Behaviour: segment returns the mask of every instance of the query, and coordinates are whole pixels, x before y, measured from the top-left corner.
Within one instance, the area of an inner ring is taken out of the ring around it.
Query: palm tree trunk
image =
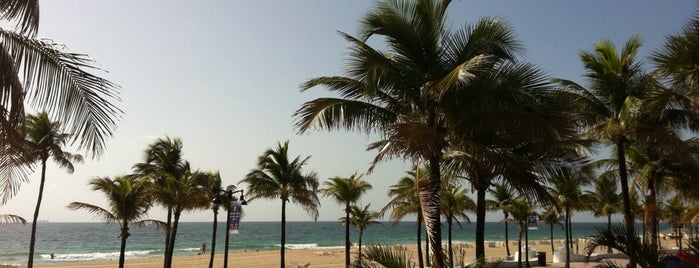
[[[566,255],[565,268],[570,268],[570,251],[572,240],[571,242],[572,239],[570,231],[571,226],[570,223],[570,214],[569,212],[570,210],[566,205],[565,210],[565,217],[564,217],[566,233],[565,238],[565,249]]]
[[[418,213],[417,222],[416,221],[417,229],[417,248],[418,262],[419,268],[424,268],[424,265],[422,253],[421,237],[422,221],[422,217],[420,213]]]
[[[165,243],[164,260],[164,268],[168,268],[171,267],[171,259],[168,258],[170,250],[169,251],[171,234],[172,222],[172,207],[168,205],[167,209],[168,213],[167,214],[167,221],[166,223],[168,228],[166,231]]]
[[[125,264],[125,251],[127,239],[129,235],[128,220],[124,219],[122,224],[121,237],[121,242],[119,260],[119,268],[123,268]]]
[[[518,256],[517,260],[518,264],[518,267],[522,267],[522,260],[521,262],[522,256],[522,246],[521,244],[523,229],[521,222],[519,225],[518,244]]]
[[[477,260],[485,260],[485,246],[484,242],[485,220],[486,210],[485,201],[486,189],[479,184],[477,189],[476,208],[476,220],[475,243],[475,251]]]
[[[509,241],[508,220],[508,216],[509,216],[507,212],[503,211],[504,216],[505,230],[505,243],[507,256],[509,256],[511,255],[509,245]]]
[[[551,250],[551,254],[552,258],[555,252],[554,243],[553,235],[553,231],[554,225],[552,224],[550,224],[550,238]]]
[[[348,201],[346,204],[345,210],[346,214],[345,219],[345,267],[348,268],[350,267],[350,205]]]
[[[624,221],[626,229],[626,236],[627,242],[632,248],[636,248],[634,244],[636,240],[635,234],[634,217],[631,208],[631,204],[626,163],[625,154],[625,137],[620,137],[617,142],[617,159],[619,167],[619,175],[621,187],[621,192],[624,209]],[[627,267],[632,268],[636,268],[637,261],[635,253],[632,251],[626,252],[629,256],[629,263]]]
[[[607,213],[607,230],[611,230],[611,213]],[[609,246],[607,248],[607,253],[612,253],[612,248],[613,247]]]
[[[281,221],[281,235],[280,262],[280,268],[285,268],[285,231],[286,219],[285,221],[286,213],[286,200],[282,199]]]
[[[358,256],[359,264],[362,265],[362,243],[363,229],[361,229],[359,230],[358,247],[359,245],[358,252]]]
[[[440,166],[440,159],[437,157],[430,157],[429,161],[430,171],[428,182],[425,186],[421,186],[419,193],[421,206],[423,213],[426,231],[428,235],[428,242],[430,245],[430,250],[432,254],[433,264],[434,267],[441,268],[445,266],[441,242],[441,221],[440,217],[441,213],[440,202],[441,179]]]
[[[657,207],[655,185],[655,181],[652,175],[651,175],[648,182],[649,192],[646,202],[650,202],[649,206],[650,206],[651,211],[649,211],[648,220],[646,224],[650,224],[650,241],[653,248],[657,248],[658,244],[657,213]]]
[[[449,263],[449,267],[453,267],[454,265],[453,257],[452,238],[452,226],[453,222],[452,217],[448,217],[447,219],[448,229],[448,243]]]
[[[429,241],[429,238],[427,232],[425,232],[425,263],[427,267],[431,267],[430,250],[429,243],[426,241]],[[424,220],[424,216],[423,218],[421,213],[420,212],[421,220],[422,221]]]
[[[33,268],[33,263],[34,253],[36,238],[36,230],[39,212],[43,196],[43,192],[45,183],[46,163],[45,157],[41,162],[42,163],[41,182],[40,180],[39,192],[37,201],[33,217],[32,229],[31,231],[30,246],[28,262],[28,268]]]
[[[209,268],[213,268],[214,259],[215,253],[216,242],[217,226],[217,222],[218,208],[213,208],[214,214],[212,230],[211,251],[209,263]]]
[[[172,260],[174,253],[174,248],[178,229],[179,219],[181,214],[182,213],[178,211],[174,211],[174,217],[171,235],[169,240],[170,240],[168,256],[169,263],[169,267],[173,266],[172,265]]]

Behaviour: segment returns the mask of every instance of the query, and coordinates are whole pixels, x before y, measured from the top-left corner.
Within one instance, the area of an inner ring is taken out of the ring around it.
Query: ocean
[[[108,225],[101,223],[69,223],[39,222],[37,226],[36,256],[34,262],[40,263],[111,260],[118,260],[120,243],[118,224]],[[335,222],[287,222],[287,234],[286,246],[289,250],[308,248],[344,248],[344,227]],[[240,225],[239,234],[230,234],[229,251],[260,250],[274,250],[280,248],[280,222],[247,222],[243,221]],[[31,225],[0,225],[0,264],[27,264]],[[127,258],[139,258],[162,257],[164,250],[164,232],[153,227],[130,227],[131,236],[127,239],[126,252]],[[416,236],[415,222],[401,222],[395,225],[389,222],[385,222],[379,225],[371,225],[366,229],[362,241],[363,245],[374,244],[414,244]],[[207,252],[210,249],[212,222],[184,222],[180,224],[176,240],[175,255],[197,255],[203,243],[207,243]],[[590,236],[599,228],[604,228],[607,223],[597,222],[573,222],[573,237],[580,238]],[[453,226],[453,241],[475,241],[475,223]],[[485,237],[486,241],[504,241],[504,223],[496,222],[486,223]],[[539,223],[539,230],[529,231],[529,240],[549,239],[549,226]],[[225,237],[225,222],[219,222],[217,238],[216,253],[223,253]],[[565,239],[563,229],[559,226],[554,226],[554,239]],[[510,240],[516,240],[518,230],[517,226],[510,224]],[[357,243],[356,230],[352,228],[352,242]],[[447,242],[447,231],[443,230],[443,241]],[[666,230],[667,226],[661,224],[660,230]]]

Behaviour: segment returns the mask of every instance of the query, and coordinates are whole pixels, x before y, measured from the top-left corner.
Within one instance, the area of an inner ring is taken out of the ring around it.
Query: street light
[[[228,268],[228,260],[229,240],[230,231],[227,229],[230,228],[231,212],[231,208],[230,201],[233,200],[233,194],[237,193],[241,193],[239,200],[241,203],[241,205],[248,205],[243,195],[243,190],[235,190],[237,191],[229,190],[220,190],[216,197],[212,202],[219,205],[223,203],[223,201],[218,194],[223,193],[227,194],[228,200],[229,202],[227,211],[226,232],[225,242],[224,263],[224,268]]]

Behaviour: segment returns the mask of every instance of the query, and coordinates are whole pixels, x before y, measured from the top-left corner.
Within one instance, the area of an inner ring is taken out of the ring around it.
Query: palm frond
[[[72,202],[66,207],[72,210],[86,210],[90,213],[95,215],[95,217],[100,219],[108,223],[118,223],[119,221],[118,217],[112,213],[108,210],[95,205],[90,204],[81,202]]]
[[[107,80],[93,74],[88,71],[100,71],[86,55],[67,52],[62,51],[62,45],[46,40],[35,40],[0,28],[0,38],[8,51],[14,56],[15,66],[21,69],[27,99],[32,106],[43,108],[55,115],[68,126],[68,131],[75,134],[72,142],[77,143],[79,149],[84,149],[92,156],[100,155],[104,151],[105,139],[113,134],[117,121],[123,113],[113,102],[121,101],[118,96],[118,86]]]
[[[39,23],[39,0],[6,0],[4,1],[0,1],[0,12],[1,14],[0,19],[13,21],[17,21],[16,29],[21,33],[34,37],[38,31]]]
[[[3,214],[5,215],[0,215],[0,225],[5,224],[10,224],[19,223],[26,224],[26,220],[20,216],[8,214]]]

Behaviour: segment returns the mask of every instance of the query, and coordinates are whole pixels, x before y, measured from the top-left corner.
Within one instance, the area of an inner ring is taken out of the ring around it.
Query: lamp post
[[[241,205],[248,205],[244,198],[243,194],[243,190],[219,190],[219,194],[224,192],[228,198],[228,207],[227,211],[226,230],[225,245],[224,258],[224,268],[228,268],[228,261],[229,241],[230,231],[227,229],[230,228],[231,212],[231,202],[233,199],[233,194],[237,193],[241,193],[239,200],[241,203]],[[218,194],[212,202],[216,204],[222,204],[223,202]]]

